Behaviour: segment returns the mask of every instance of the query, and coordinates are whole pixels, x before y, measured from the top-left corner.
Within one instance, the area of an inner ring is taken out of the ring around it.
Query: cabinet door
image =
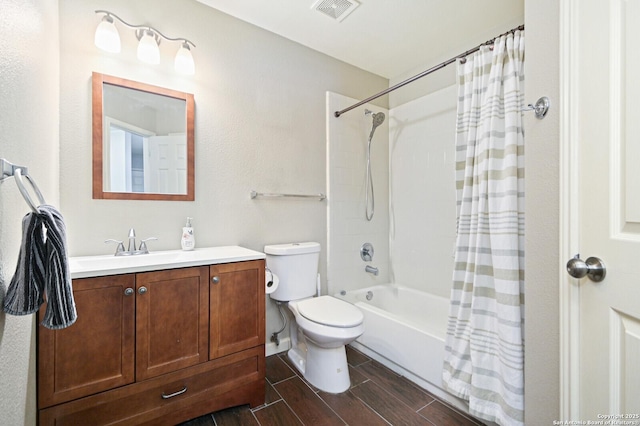
[[[76,322],[68,328],[57,330],[51,330],[38,325],[38,406],[42,408],[131,383],[134,379],[134,327],[135,297],[133,293],[135,278],[133,274],[97,278],[75,279],[72,283],[78,317]],[[39,320],[42,321],[46,305],[39,310]]]
[[[211,282],[210,287],[210,357],[212,359],[233,353],[265,343],[265,265],[264,260],[250,261],[216,265],[210,267]]]
[[[136,377],[138,381],[197,364],[208,360],[209,276],[208,266],[140,273],[136,275]]]

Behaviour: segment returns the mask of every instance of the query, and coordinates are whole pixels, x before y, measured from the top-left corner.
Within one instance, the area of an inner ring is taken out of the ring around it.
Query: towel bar
[[[315,199],[316,198],[320,201],[327,199],[326,195],[322,193],[309,195],[307,194],[297,194],[275,193],[260,193],[253,190],[249,193],[252,200],[258,197],[273,198],[311,198]]]
[[[40,203],[39,205],[46,204],[43,196],[33,179],[29,176],[27,167],[15,165],[3,158],[0,158],[0,170],[2,171],[2,175],[0,178],[0,182],[10,177],[14,177],[19,190],[21,194],[34,213],[38,213],[37,206],[33,201],[26,188],[22,179],[24,177],[29,182],[35,193]]]

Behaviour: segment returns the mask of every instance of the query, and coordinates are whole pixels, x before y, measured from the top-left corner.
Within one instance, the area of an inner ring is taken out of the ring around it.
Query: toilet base
[[[320,390],[331,393],[341,393],[349,389],[350,385],[350,379],[346,355],[346,351],[344,346],[336,348],[322,348],[309,341],[305,343],[293,348],[288,351],[288,357],[308,382]]]

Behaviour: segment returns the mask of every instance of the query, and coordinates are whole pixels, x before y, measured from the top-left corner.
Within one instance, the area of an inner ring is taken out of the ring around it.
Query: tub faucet
[[[378,275],[379,271],[377,267],[373,267],[369,265],[366,265],[365,267],[365,271],[369,273],[371,273],[376,276]]]

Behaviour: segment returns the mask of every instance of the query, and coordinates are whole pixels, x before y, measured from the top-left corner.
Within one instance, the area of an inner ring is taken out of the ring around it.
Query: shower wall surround
[[[372,117],[364,113],[365,108],[377,112],[382,111],[388,117],[388,110],[368,103],[336,118],[333,113],[359,101],[336,93],[327,92],[327,186],[328,194],[327,235],[328,251],[327,284],[329,294],[334,294],[343,290],[352,290],[388,282],[390,278],[388,226],[389,221],[388,206],[389,199],[388,146],[389,125],[387,120],[378,128],[372,140],[371,155],[371,164],[375,196],[375,214],[370,222],[365,219],[366,146],[372,123]],[[371,262],[364,262],[360,256],[360,248],[367,241],[374,246],[375,253]],[[367,264],[379,268],[378,277],[364,271]]]
[[[375,134],[372,147],[372,154],[376,207],[374,218],[370,223],[364,217],[366,149],[366,140],[371,128],[371,116],[364,116],[364,107],[376,111],[382,110],[374,105],[366,105],[335,118],[333,112],[354,104],[356,100],[332,93],[327,94],[327,153],[329,204],[328,219],[328,287],[330,293],[362,288],[381,283],[396,283],[440,296],[449,298],[452,278],[456,219],[455,178],[455,154],[456,86],[450,86],[398,106],[389,111],[388,119]],[[363,242],[371,242],[375,248],[374,259],[370,264],[379,268],[381,274],[376,277],[364,272],[365,263],[360,259],[359,249]]]
[[[457,88],[453,85],[390,109],[390,151],[389,155],[390,219],[390,231],[389,236],[391,267],[396,283],[448,298],[451,290],[453,267],[453,254],[456,232],[455,151]]]

